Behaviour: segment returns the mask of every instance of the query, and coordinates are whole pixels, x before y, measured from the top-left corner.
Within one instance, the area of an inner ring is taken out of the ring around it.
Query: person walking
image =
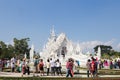
[[[87,77],[89,77],[90,70],[90,66],[91,62],[90,63],[91,60],[89,58],[86,64],[87,68]]]
[[[24,58],[22,64],[22,78],[23,76],[24,75],[26,74],[26,62]]]
[[[94,76],[97,77],[98,77],[98,63],[96,59],[94,59]]]
[[[47,69],[47,76],[49,76],[50,68],[50,62],[48,58],[46,65]]]
[[[56,69],[57,75],[61,74],[62,77],[61,67],[62,69],[61,65],[61,61],[60,63],[59,59],[57,59],[56,64]]]
[[[15,72],[15,63],[13,62],[12,61],[11,66],[12,72]]]
[[[39,62],[39,60],[36,56],[34,59],[34,65],[35,66],[31,67],[31,69],[33,73],[33,77],[37,76],[39,76],[35,74],[39,72],[38,69],[39,71],[39,64],[38,66]]]
[[[67,63],[66,66],[67,70],[67,74],[66,77],[69,77],[69,74],[72,78],[73,76],[73,60],[70,58]]]
[[[43,76],[44,76],[44,66],[43,59],[40,59],[39,65],[40,75]]]
[[[51,57],[50,62],[51,72],[52,73],[50,74],[55,76],[55,62],[54,59],[53,61]]]
[[[30,74],[30,68],[29,59],[26,64],[26,72],[29,76]]]
[[[95,60],[92,56],[91,58],[92,60],[90,64],[90,69],[91,77],[95,77],[94,76],[95,64],[95,63],[94,59]]]
[[[110,69],[113,69],[113,61],[111,59],[110,64]]]
[[[120,60],[118,60],[118,66],[120,70]]]

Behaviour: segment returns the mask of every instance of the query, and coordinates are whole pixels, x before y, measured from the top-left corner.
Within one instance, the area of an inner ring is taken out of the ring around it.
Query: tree
[[[103,57],[103,54],[110,54],[112,49],[112,47],[111,46],[103,45],[96,45],[98,46],[94,47],[94,51],[97,52],[98,51],[98,47],[102,48],[101,49],[101,54]]]
[[[2,41],[0,41],[0,58],[7,58],[5,57],[7,54],[7,47],[6,49],[7,45]]]
[[[28,44],[29,38],[24,38],[19,40],[15,38],[14,39],[13,42],[14,40],[14,45],[9,44],[9,45],[6,44],[2,41],[0,41],[0,59],[8,58],[9,59],[13,57],[16,57],[17,54],[17,56],[22,55],[24,57],[25,52],[26,53],[28,58],[30,49]]]
[[[15,54],[14,50],[15,50],[13,45],[9,44],[7,48],[9,58],[13,58],[11,57],[15,56]]]
[[[26,52],[26,54],[28,58],[29,54],[30,49],[28,43],[28,41],[31,39],[27,38],[24,38],[19,40],[15,38],[14,39],[14,44],[15,54],[20,55],[22,54],[23,56]]]
[[[10,59],[11,55],[9,51],[8,46],[2,41],[0,41],[0,58],[2,59],[6,58]]]

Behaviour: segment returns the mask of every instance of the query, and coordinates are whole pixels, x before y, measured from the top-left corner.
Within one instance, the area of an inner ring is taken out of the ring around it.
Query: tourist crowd
[[[88,59],[87,64],[86,62],[87,70],[87,75],[89,78],[89,72],[91,75],[91,77],[95,77],[99,75],[96,74],[98,73],[98,69],[120,69],[120,59],[119,58],[114,60],[105,59],[99,60],[97,58],[91,57],[91,59]]]
[[[44,73],[46,72],[46,76],[52,75],[51,76],[59,75],[63,76],[62,71],[62,67],[61,63],[59,59],[55,60],[51,58],[49,59],[46,60],[48,61],[43,61],[43,59],[34,58],[36,59],[32,62],[34,63],[30,63],[30,61],[29,60],[24,58],[23,60],[15,59],[14,57],[10,60],[0,60],[0,71],[3,71],[4,68],[11,68],[11,71],[14,72],[18,72],[20,73],[21,71],[22,75],[22,76],[26,74],[27,72],[28,76],[32,70],[33,72],[33,76],[39,76],[38,75],[39,72],[40,74],[40,76],[44,76],[45,75]],[[88,59],[87,64],[86,62],[87,72],[87,77],[88,75],[88,78],[90,73],[91,77],[93,77],[97,76],[98,70],[99,69],[120,69],[120,59],[112,60],[107,59],[99,60],[97,58],[91,57],[91,59]],[[78,67],[79,65],[80,67],[80,63],[79,61],[75,61],[71,58],[70,57],[66,63],[66,77],[70,77],[68,76],[72,77],[74,76],[74,72],[73,67],[76,66],[75,64],[76,62]],[[37,72],[37,75],[36,74]]]

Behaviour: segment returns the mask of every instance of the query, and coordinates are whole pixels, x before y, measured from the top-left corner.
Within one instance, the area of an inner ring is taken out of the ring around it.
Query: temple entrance
[[[67,53],[67,48],[66,47],[62,47],[61,54],[63,57],[64,59],[65,57],[65,56]]]

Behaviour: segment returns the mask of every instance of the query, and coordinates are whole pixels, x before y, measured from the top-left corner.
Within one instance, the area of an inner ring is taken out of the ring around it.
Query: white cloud
[[[120,51],[120,43],[119,43],[116,48],[118,48],[115,50]]]
[[[115,39],[113,39],[109,41],[104,43],[104,45],[112,45],[115,41]]]
[[[93,52],[95,50],[93,48],[98,45],[106,45],[114,47],[112,48],[118,51],[119,50],[120,52],[120,43],[116,46],[118,47],[114,46],[115,44],[114,45],[115,39],[113,39],[111,40],[106,42],[98,41],[99,40],[92,41],[82,42],[81,41],[80,46],[83,51],[89,51]]]
[[[117,48],[120,48],[120,42],[117,46]]]

